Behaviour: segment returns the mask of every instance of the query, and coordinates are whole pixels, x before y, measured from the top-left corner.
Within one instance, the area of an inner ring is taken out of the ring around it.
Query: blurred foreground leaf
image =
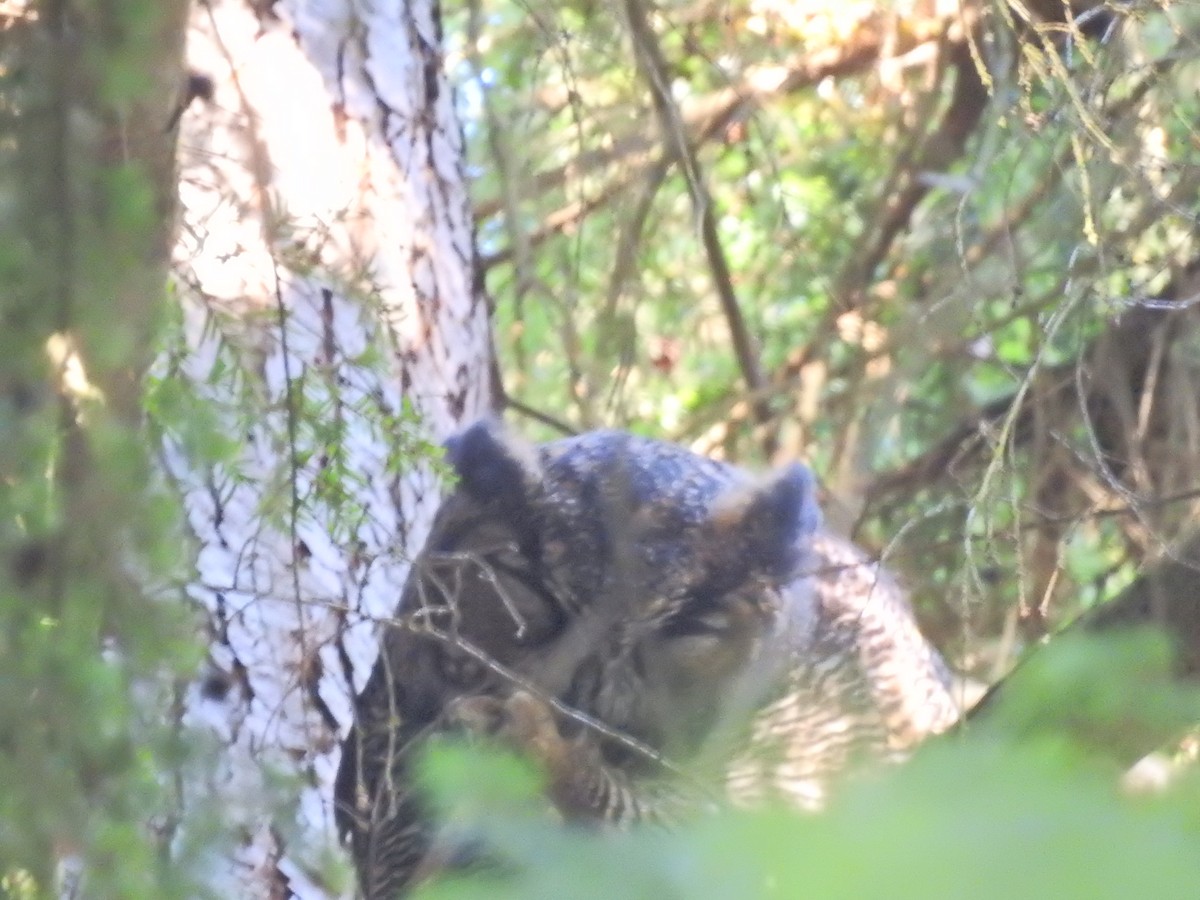
[[[528,771],[477,749],[439,748],[430,756],[427,779],[441,809],[454,811],[456,828],[467,829],[505,863],[485,873],[447,877],[420,892],[423,898],[574,898],[623,898],[840,897],[939,898],[1088,897],[1194,897],[1200,880],[1200,780],[1185,777],[1162,797],[1130,797],[1121,792],[1106,742],[1125,742],[1135,731],[1167,737],[1184,721],[1200,719],[1197,691],[1172,682],[1166,644],[1153,635],[1138,633],[1101,639],[1067,637],[1029,661],[987,720],[928,745],[909,763],[859,778],[845,787],[828,810],[816,816],[786,810],[732,811],[696,822],[675,832],[647,828],[621,833],[561,827],[539,814]]]

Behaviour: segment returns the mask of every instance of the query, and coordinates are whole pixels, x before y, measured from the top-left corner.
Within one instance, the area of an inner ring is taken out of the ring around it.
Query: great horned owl
[[[533,756],[547,772],[549,800],[568,818],[615,822],[670,820],[704,804],[705,784],[741,803],[780,796],[806,806],[817,804],[828,780],[859,755],[894,755],[957,719],[943,663],[918,632],[907,602],[892,581],[853,546],[821,529],[811,473],[798,464],[762,479],[670,444],[608,430],[528,448],[491,423],[480,423],[448,443],[448,458],[460,481],[442,506],[382,639],[381,657],[356,702],[356,724],[344,743],[335,791],[340,830],[349,840],[365,897],[392,898],[430,868],[432,833],[410,780],[411,756],[429,734],[463,729],[495,733]]]

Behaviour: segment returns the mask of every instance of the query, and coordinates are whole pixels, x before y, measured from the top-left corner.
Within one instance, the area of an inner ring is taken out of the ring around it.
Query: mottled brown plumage
[[[764,480],[673,446],[617,432],[596,432],[534,448],[513,441],[492,424],[481,424],[449,443],[449,456],[461,483],[443,505],[382,642],[381,658],[357,702],[355,727],[346,740],[337,782],[339,826],[348,838],[367,898],[393,897],[428,871],[454,862],[438,844],[408,775],[413,751],[430,734],[459,731],[490,734],[531,755],[547,772],[549,799],[566,818],[618,823],[677,820],[711,805],[722,794],[741,804],[781,797],[803,806],[817,805],[830,780],[860,757],[892,757],[953,722],[957,715],[941,660],[919,634],[905,598],[891,579],[850,544],[821,529],[811,474],[795,465]]]

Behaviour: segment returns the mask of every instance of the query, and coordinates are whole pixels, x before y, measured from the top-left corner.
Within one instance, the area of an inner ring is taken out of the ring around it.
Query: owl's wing
[[[774,796],[804,808],[817,808],[824,802],[829,784],[863,760],[898,758],[930,735],[947,730],[961,715],[953,695],[949,673],[940,655],[921,635],[906,596],[894,579],[852,543],[828,532],[819,532],[814,538],[816,621],[809,639],[798,644],[783,693],[756,715],[751,740],[730,769],[729,789],[736,802],[755,803]]]

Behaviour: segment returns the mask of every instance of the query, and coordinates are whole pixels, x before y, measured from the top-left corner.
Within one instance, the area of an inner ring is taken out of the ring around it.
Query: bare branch
[[[667,65],[655,36],[646,19],[644,8],[638,0],[625,0],[624,7],[638,66],[648,84],[665,141],[684,168],[694,212],[714,283],[729,330],[736,360],[750,392],[760,392],[765,384],[756,348],[745,321],[733,285],[729,264],[717,231],[713,200],[694,150],[670,93]],[[769,403],[759,399],[754,405],[756,420],[765,425],[771,418]],[[774,440],[767,435],[763,435],[763,449],[768,458],[772,455]]]

